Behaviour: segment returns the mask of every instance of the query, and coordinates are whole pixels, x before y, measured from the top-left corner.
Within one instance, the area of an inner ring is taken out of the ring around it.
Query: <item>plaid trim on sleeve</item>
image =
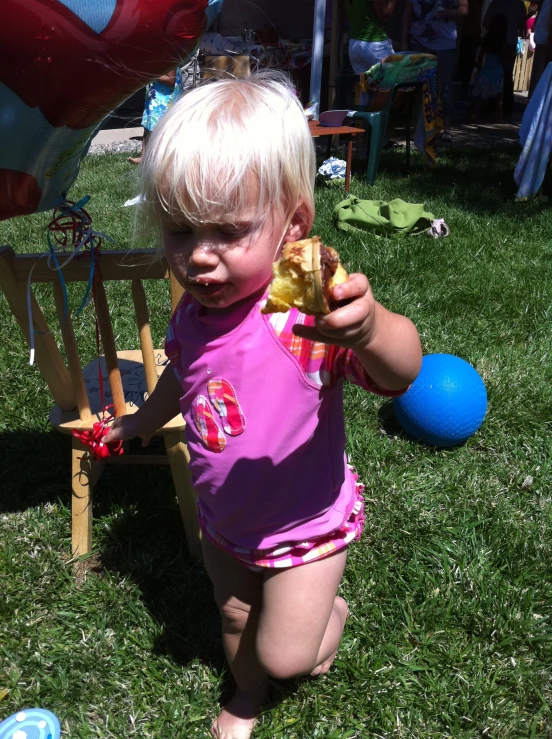
[[[367,391],[383,396],[390,397],[401,396],[407,388],[397,391],[387,390],[380,387],[372,380],[353,351],[330,344],[315,342],[296,336],[293,332],[293,326],[299,324],[314,326],[315,317],[304,315],[295,308],[286,313],[276,313],[268,315],[268,321],[274,332],[282,344],[298,361],[309,380],[321,386],[330,386],[336,383],[340,378],[344,378]]]

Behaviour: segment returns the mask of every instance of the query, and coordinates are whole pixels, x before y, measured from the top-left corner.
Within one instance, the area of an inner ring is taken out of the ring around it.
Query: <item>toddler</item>
[[[332,291],[340,306],[327,316],[307,317],[295,310],[285,314],[262,315],[273,264],[284,243],[306,238],[313,224],[315,161],[312,139],[300,104],[285,78],[271,74],[213,82],[190,92],[173,106],[154,131],[143,162],[144,205],[160,229],[169,268],[186,291],[167,328],[166,351],[170,361],[151,396],[135,414],[116,419],[106,441],[149,436],[181,410],[186,421],[191,475],[197,495],[204,561],[222,619],[222,641],[237,688],[210,728],[217,739],[248,739],[265,697],[268,679],[326,673],[335,658],[347,615],[347,603],[337,595],[350,542],[360,537],[364,518],[360,486],[346,461],[342,394],[344,377],[371,392],[391,396],[402,394],[417,375],[422,361],[418,331],[408,319],[387,310],[374,299],[366,276],[356,273]]]

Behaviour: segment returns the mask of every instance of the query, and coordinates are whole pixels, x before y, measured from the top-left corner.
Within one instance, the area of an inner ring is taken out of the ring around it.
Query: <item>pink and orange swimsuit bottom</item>
[[[244,563],[251,569],[257,571],[266,568],[286,568],[299,566],[325,558],[348,546],[352,541],[360,539],[364,525],[364,503],[362,495],[364,485],[358,481],[358,477],[355,473],[356,484],[355,489],[355,498],[350,512],[344,523],[337,529],[329,533],[298,544],[287,545],[283,544],[271,549],[249,549],[237,546],[230,542],[213,529],[203,516],[198,504],[198,520],[204,537],[218,548],[230,554]]]

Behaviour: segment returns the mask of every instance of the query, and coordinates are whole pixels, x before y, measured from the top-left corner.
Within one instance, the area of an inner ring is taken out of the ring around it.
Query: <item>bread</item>
[[[281,259],[273,265],[273,277],[270,287],[268,299],[262,313],[287,312],[293,307],[308,315],[327,314],[331,311],[330,298],[332,288],[348,279],[347,273],[339,261],[339,255],[333,248],[323,245],[319,237],[315,237],[288,243],[284,246]]]

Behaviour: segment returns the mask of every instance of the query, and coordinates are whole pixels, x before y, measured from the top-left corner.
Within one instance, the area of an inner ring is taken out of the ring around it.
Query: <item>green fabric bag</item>
[[[334,220],[337,227],[345,231],[369,232],[379,236],[398,236],[406,234],[414,235],[430,231],[434,220],[433,214],[425,211],[423,204],[413,204],[397,199],[390,201],[362,200],[352,196],[346,200],[340,202],[334,209]]]

